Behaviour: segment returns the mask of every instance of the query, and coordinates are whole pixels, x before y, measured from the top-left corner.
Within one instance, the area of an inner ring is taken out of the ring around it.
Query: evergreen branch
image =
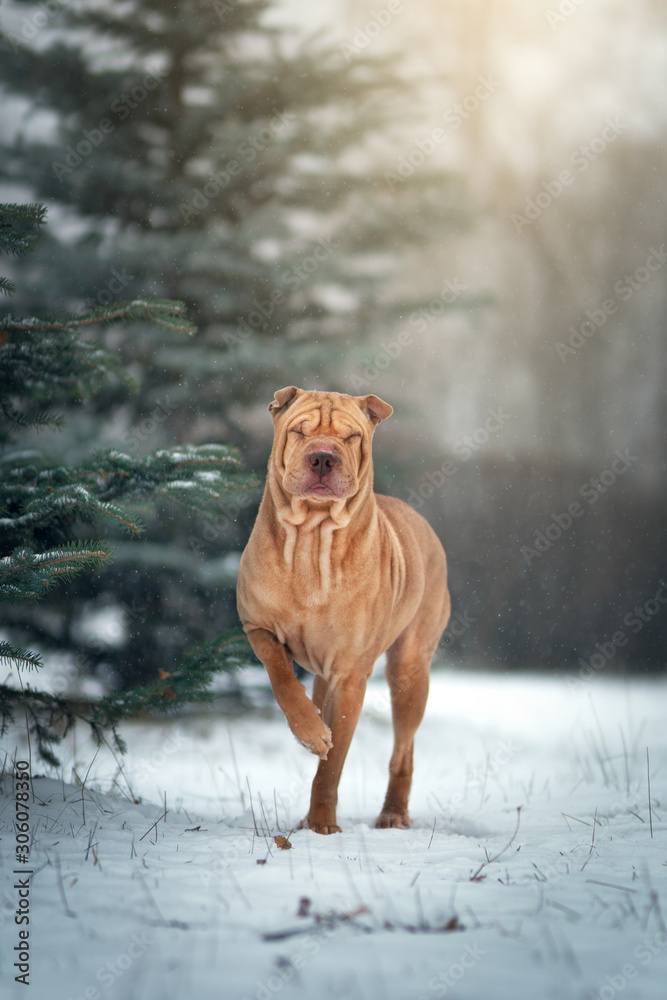
[[[0,203],[0,229],[10,226],[16,220],[35,225],[43,225],[46,220],[47,211],[46,207],[38,203]],[[4,221],[7,219],[11,220],[8,222]]]
[[[21,205],[2,203],[0,207],[0,251],[16,256],[21,256],[32,250],[41,237],[40,227],[46,222],[46,209],[43,205],[35,204]]]
[[[33,651],[23,649],[9,642],[4,641],[0,641],[0,663],[4,666],[12,666],[16,665],[19,669],[23,667],[28,669],[39,668],[43,666],[43,662],[40,655]]]
[[[60,575],[70,572],[69,567],[74,563],[84,560],[88,562],[94,557],[96,561],[105,561],[111,555],[104,552],[82,549],[70,554],[62,555],[55,553],[47,553],[39,554],[36,558],[36,565],[44,569],[48,569],[51,567],[60,567],[62,568],[52,570],[52,575]]]
[[[18,690],[5,684],[0,684],[0,734],[4,735],[9,725],[15,722],[15,712],[17,708],[24,712],[30,733],[36,737],[39,755],[53,767],[58,767],[60,763],[51,749],[52,745],[61,741],[78,717],[82,717],[86,706],[49,693],[34,690],[27,685]]]
[[[84,398],[104,383],[105,379],[112,375],[129,388],[135,388],[135,383],[125,372],[118,359],[95,344],[78,339],[77,335],[60,320],[55,324],[61,328],[44,333],[35,328],[36,321],[18,321],[24,328],[20,333],[16,332],[17,321],[11,313],[0,318],[0,386],[9,420],[12,412],[17,413],[10,402],[14,397],[32,394],[42,403]],[[24,418],[26,423],[34,422],[34,417],[28,415]]]
[[[118,501],[133,504],[151,497],[167,497],[193,513],[210,513],[228,498],[256,489],[259,484],[257,478],[236,473],[241,463],[236,450],[226,445],[180,446],[161,450],[143,458],[132,457],[115,450],[99,452],[74,469],[61,466],[39,469],[34,463],[23,466],[16,464],[0,481],[0,511],[11,516],[0,517],[0,532],[27,541],[36,530],[53,523],[66,523],[76,518],[88,523],[100,517],[113,519],[133,535],[144,529],[135,513],[130,514]]]
[[[214,467],[216,465],[232,465],[240,468],[241,462],[237,454],[226,445],[209,445],[195,446],[187,445],[185,446],[176,446],[170,449],[162,449],[156,452],[154,456],[156,461],[164,460],[181,468],[191,466],[199,467],[204,466]]]
[[[32,427],[38,430],[48,428],[59,429],[65,424],[63,415],[52,415],[44,411],[39,411],[32,414],[28,414],[18,410],[5,400],[0,399],[0,411],[7,420],[9,422],[20,428],[24,429]]]
[[[114,520],[131,533],[138,534],[144,529],[136,517],[131,518],[129,514],[117,505],[101,500],[83,485],[68,483],[58,487],[51,487],[50,492],[43,496],[43,486],[38,496],[26,504],[22,513],[12,518],[3,518],[0,522],[0,529],[5,528],[16,533],[29,529],[33,531],[40,527],[53,523],[68,521],[75,517],[88,522],[99,516],[103,516]]]
[[[41,319],[36,317],[17,319],[11,316],[3,318],[0,322],[0,327],[15,332],[72,331],[94,325],[125,321],[150,321],[174,331],[189,334],[194,332],[195,326],[187,319],[185,303],[173,300],[153,300],[139,299],[126,302],[115,303],[108,307],[100,307],[79,315],[71,315],[57,320]]]
[[[187,651],[181,665],[181,669],[193,672],[197,670],[206,669],[212,672],[224,669],[228,669],[230,664],[237,667],[248,660],[248,654],[254,659],[254,654],[246,635],[229,629],[208,643],[198,644]]]
[[[233,498],[240,491],[246,493],[255,490],[260,483],[256,478],[247,477],[244,482],[221,482],[220,487],[203,486],[197,482],[189,482],[178,480],[166,484],[158,490],[158,494],[187,511],[205,516],[213,514],[219,509],[219,505],[227,499]]]
[[[26,547],[15,549],[11,554],[0,559],[0,600],[35,600],[42,596],[54,579],[70,579],[78,572],[101,567],[113,557],[111,551],[98,543],[70,543],[62,548],[39,553],[35,553]]]
[[[142,713],[157,714],[172,712],[184,704],[210,702],[214,696],[207,686],[216,672],[238,668],[251,660],[251,646],[244,634],[230,631],[220,635],[213,641],[195,646],[186,655],[180,667],[172,673],[163,670],[156,682],[105,696],[94,702],[66,697],[32,689],[27,685],[20,690],[0,683],[0,734],[4,733],[8,724],[14,721],[14,710],[19,707],[26,712],[30,731],[36,736],[40,755],[54,767],[59,763],[50,746],[59,741],[78,720],[88,725],[99,746],[111,734],[119,749],[124,752],[125,746],[115,728],[121,720]]]
[[[214,696],[208,688],[215,673],[236,669],[252,661],[254,656],[246,635],[229,629],[210,642],[198,644],[187,651],[180,665],[171,672],[162,671],[159,679],[152,684],[140,686],[105,696],[95,703],[93,718],[101,728],[112,728],[122,719],[142,712],[155,713],[169,712],[188,703],[210,702]]]

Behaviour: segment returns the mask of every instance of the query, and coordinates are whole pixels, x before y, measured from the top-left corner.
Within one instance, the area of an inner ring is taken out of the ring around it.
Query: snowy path
[[[61,1000],[187,1000],[264,1000],[280,997],[420,1000],[446,996],[463,1000],[594,1000],[663,1000],[667,993],[667,763],[667,683],[651,680],[625,684],[596,677],[575,689],[563,679],[447,671],[435,674],[426,718],[418,736],[411,831],[377,831],[372,827],[383,797],[392,734],[384,683],[373,680],[341,783],[339,817],[344,833],[325,838],[303,830],[290,835],[291,849],[279,849],[273,837],[287,834],[305,812],[315,761],[296,744],[281,717],[221,720],[212,716],[122,728],[131,748],[122,765],[139,805],[132,802],[122,775],[106,795],[116,765],[110,755],[97,757],[83,790],[72,782],[70,756],[62,778],[36,778],[31,806],[30,989],[14,983],[14,946],[18,944],[14,801],[10,776],[3,777],[1,792],[0,996]],[[85,776],[89,749],[80,746],[73,751],[78,775]],[[648,809],[646,747],[650,752],[652,818]],[[25,757],[21,734],[15,734],[9,754]]]

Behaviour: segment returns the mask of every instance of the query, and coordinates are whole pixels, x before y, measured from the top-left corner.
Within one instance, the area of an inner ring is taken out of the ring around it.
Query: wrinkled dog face
[[[392,407],[374,395],[358,397],[333,392],[307,391],[291,386],[276,391],[274,401],[268,406],[275,426],[272,460],[274,472],[286,492],[294,497],[323,502],[350,498],[358,492],[362,482],[371,472],[371,442],[375,426],[393,413]]]
[[[370,448],[370,423],[354,402],[340,408],[328,397],[316,401],[307,398],[291,407],[286,415],[285,439],[283,456],[284,472],[282,483],[285,490],[294,496],[328,500],[348,498],[356,493],[363,448]]]

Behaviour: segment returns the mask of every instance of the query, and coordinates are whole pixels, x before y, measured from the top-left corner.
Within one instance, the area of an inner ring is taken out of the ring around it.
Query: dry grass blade
[[[507,844],[494,856],[486,859],[479,867],[474,874],[470,877],[470,881],[476,881],[479,877],[484,867],[496,861],[507,851],[514,841],[518,833],[520,823],[521,805],[517,809],[517,820],[516,827],[512,836]]]
[[[650,767],[649,750],[647,746],[646,750],[647,768],[647,781],[648,801],[650,832],[651,839],[653,839],[652,813],[651,796],[650,773]]]

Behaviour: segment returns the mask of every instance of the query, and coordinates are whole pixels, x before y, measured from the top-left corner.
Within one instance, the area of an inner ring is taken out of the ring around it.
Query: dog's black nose
[[[308,454],[308,462],[312,471],[316,473],[321,477],[331,472],[338,463],[338,456],[331,452],[325,451],[316,451]]]

